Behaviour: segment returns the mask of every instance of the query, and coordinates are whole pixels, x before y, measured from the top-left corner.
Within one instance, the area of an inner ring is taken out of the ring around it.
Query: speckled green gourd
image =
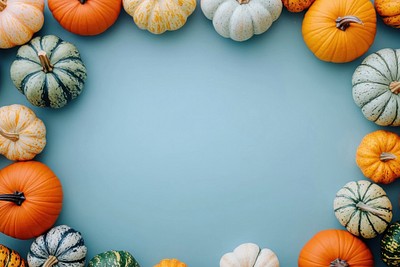
[[[390,267],[396,267],[400,266],[400,222],[395,222],[390,225],[387,229],[381,240],[381,257],[384,262]]]
[[[139,263],[136,260],[129,252],[125,251],[116,251],[113,250],[105,252],[99,254],[95,256],[89,261],[88,266],[89,267],[106,267],[110,266],[117,267],[140,267]]]

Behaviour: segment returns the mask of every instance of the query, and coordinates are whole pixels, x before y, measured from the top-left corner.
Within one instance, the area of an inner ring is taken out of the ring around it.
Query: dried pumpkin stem
[[[400,82],[396,81],[394,81],[390,83],[389,87],[392,93],[396,94],[400,93]]]
[[[52,72],[53,70],[53,66],[52,66],[50,61],[46,53],[47,52],[40,50],[42,51],[38,51],[38,53],[37,53],[41,64],[45,73]]]
[[[237,2],[241,5],[243,4],[247,4],[251,1],[249,0],[237,0]]]
[[[335,260],[331,262],[329,267],[350,267],[350,265],[344,260],[338,258],[336,259]]]
[[[381,161],[385,162],[391,160],[393,160],[397,158],[396,155],[393,154],[388,152],[383,152],[382,154],[381,152],[380,159]]]
[[[58,259],[54,256],[52,255],[51,254],[42,266],[43,267],[51,267],[56,264],[58,263]]]
[[[1,129],[0,130],[0,135],[14,142],[18,141],[19,139],[19,134],[15,133],[11,133],[4,131]]]
[[[5,201],[12,202],[19,206],[23,205],[22,204],[26,199],[23,192],[19,192],[17,191],[12,194],[0,194],[0,201]]]
[[[0,12],[4,10],[7,6],[7,0],[0,0]]]
[[[78,1],[82,4],[84,4],[88,1],[86,0],[80,0]]]
[[[360,201],[356,205],[357,208],[363,211],[369,212],[375,215],[380,216],[384,216],[387,214],[383,212],[373,208],[370,206]]]
[[[335,21],[336,23],[336,27],[341,30],[344,31],[352,24],[350,23],[357,23],[363,25],[363,23],[358,17],[354,16],[346,16],[342,17],[338,17]]]

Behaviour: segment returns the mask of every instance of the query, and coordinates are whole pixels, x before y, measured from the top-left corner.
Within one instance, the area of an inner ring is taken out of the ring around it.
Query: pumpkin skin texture
[[[3,267],[23,267],[28,266],[25,260],[21,257],[19,253],[1,244],[0,245],[0,266]]]
[[[97,35],[105,31],[115,23],[121,11],[121,0],[73,0],[75,1],[67,0],[48,0],[48,5],[50,10],[54,17],[64,29],[75,34],[86,36],[90,36]]]
[[[156,265],[153,267],[187,267],[187,265],[186,264],[182,262],[177,259],[163,259]]]
[[[6,235],[19,239],[29,239],[39,236],[52,227],[58,217],[62,207],[62,203],[63,195],[61,183],[49,167],[42,163],[34,161],[27,161],[23,162],[16,162],[0,170],[0,219],[0,231]]]
[[[353,99],[360,108],[363,114],[368,120],[372,121],[381,126],[400,126],[400,109],[398,109],[398,103],[400,103],[400,67],[398,61],[400,54],[400,49],[395,50],[390,48],[385,48],[367,56],[355,70],[352,77],[352,91]]]
[[[400,264],[400,222],[396,222],[389,225],[381,240],[380,246],[381,248],[381,257],[384,262],[390,267],[398,267]]]
[[[56,265],[66,267],[84,267],[87,250],[81,233],[66,225],[60,225],[53,228],[43,235],[37,237],[31,246],[28,255],[27,260],[30,267],[51,266]]]
[[[283,4],[288,11],[295,13],[301,12],[305,10],[310,7],[315,0],[282,0]]]
[[[220,267],[279,267],[279,262],[278,258],[275,253],[271,250],[266,248],[262,249],[257,245],[253,243],[244,243],[234,249],[233,252],[230,252],[223,255],[220,260]]]
[[[396,28],[400,28],[400,2],[397,0],[374,0],[375,9],[382,19],[385,24],[391,27]]]
[[[356,163],[364,175],[372,180],[376,183],[388,184],[393,182],[396,178],[400,177],[400,138],[397,134],[383,130],[379,130],[368,134],[363,138],[356,151]]]
[[[81,94],[87,74],[85,66],[76,47],[72,44],[61,39],[53,35],[45,35],[47,36],[33,38],[30,43],[20,47],[17,53],[16,60],[12,63],[10,71],[12,80],[17,89],[26,96],[27,100],[32,104],[39,107],[61,108]]]
[[[44,0],[0,0],[0,26],[0,48],[5,49],[10,48],[27,43],[32,38],[33,34],[39,31],[42,27],[44,23]]]
[[[14,104],[15,105],[5,106],[0,108],[0,154],[4,155],[7,159],[15,161],[23,161],[32,159],[43,150],[46,144],[46,128],[43,122],[38,118],[32,110],[22,105]]]
[[[123,0],[123,8],[129,15],[133,17],[134,22],[140,29],[149,31],[154,34],[161,34],[167,31],[174,31],[180,29],[186,22],[188,17],[192,14],[196,7],[196,0],[156,0],[158,1],[150,0]]]
[[[235,41],[245,41],[249,39],[254,35],[258,35],[264,33],[269,29],[273,22],[277,20],[280,16],[282,11],[283,5],[281,0],[201,0],[201,9],[206,17],[213,22],[213,25],[218,34],[226,38],[230,38]]]
[[[356,236],[360,236],[367,239],[376,237],[378,235],[384,232],[392,220],[392,205],[384,190],[378,185],[366,180],[362,180],[358,181],[353,181],[348,183],[338,191],[334,200],[334,208],[335,216],[344,227],[351,233]]]
[[[373,267],[374,263],[373,256],[370,250],[365,243],[345,230],[327,229],[328,230],[323,230],[314,235],[302,248],[298,260],[298,267],[319,267],[323,266],[330,267],[328,266],[343,267],[347,266],[352,267]]]
[[[89,261],[88,266],[89,267],[106,267],[110,266],[117,267],[140,267],[139,263],[136,260],[129,252],[125,251],[117,251],[111,250],[99,254],[95,256]]]
[[[350,62],[367,52],[374,40],[376,33],[376,13],[373,5],[370,0],[316,0],[310,7],[306,13],[302,25],[302,32],[303,38],[307,46],[318,59],[329,62],[340,63]]]

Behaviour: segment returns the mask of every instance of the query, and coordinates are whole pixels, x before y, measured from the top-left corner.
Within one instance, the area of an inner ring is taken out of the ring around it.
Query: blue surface
[[[123,9],[118,20],[106,33],[93,37],[76,36],[66,31],[53,19],[46,5],[45,25],[38,35],[54,34],[78,46],[88,71],[88,78],[82,95],[64,108],[57,110],[34,108],[14,87],[9,76],[9,68],[16,55],[17,48],[0,51],[0,106],[18,103],[30,106],[45,123],[48,131],[46,149],[36,159],[46,164],[59,176],[64,188],[64,207],[56,224],[66,224],[82,232],[88,249],[88,259],[101,252],[112,249],[129,250],[143,267],[153,266],[163,258],[177,258],[193,267],[219,266],[220,257],[242,243],[253,242],[273,250],[278,256],[282,267],[297,266],[298,255],[303,245],[318,231],[329,228],[343,229],[333,214],[333,200],[337,191],[348,181],[365,179],[355,163],[355,151],[363,136],[378,129],[384,129],[365,119],[353,101],[351,91],[351,77],[356,67],[366,55],[385,47],[399,48],[400,31],[386,26],[378,18],[378,29],[375,41],[368,53],[351,63],[335,64],[319,61],[308,49],[302,40],[301,25],[304,13],[294,14],[284,11],[268,32],[241,43],[222,38],[214,30],[211,22],[204,17],[199,6],[182,29],[158,36],[138,29]],[[32,240],[22,241],[0,235],[0,242],[26,255]],[[399,219],[398,193],[399,181],[384,187],[394,206],[394,221]],[[379,259],[379,237],[366,242],[374,252],[377,267],[385,266]],[[0,168],[10,164],[5,158],[0,158]],[[386,129],[400,133],[396,127]]]

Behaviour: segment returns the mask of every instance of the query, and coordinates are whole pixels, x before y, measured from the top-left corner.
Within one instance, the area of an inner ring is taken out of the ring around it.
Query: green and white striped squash
[[[46,233],[36,238],[31,246],[27,257],[28,265],[31,267],[38,267],[43,266],[48,267],[52,266],[65,267],[85,267],[87,248],[84,243],[81,233],[66,225],[61,225],[52,228]]]
[[[392,220],[392,205],[384,190],[378,185],[366,180],[361,180],[359,181],[353,181],[348,183],[338,191],[334,200],[334,208],[335,216],[339,221],[348,231],[354,235],[369,239],[383,233]]]
[[[88,267],[107,267],[111,266],[116,267],[140,267],[139,263],[136,260],[129,252],[125,251],[119,251],[111,250],[98,254],[91,259],[88,264]]]
[[[353,98],[355,102],[361,109],[363,114],[368,120],[372,121],[381,126],[400,126],[400,67],[399,63],[400,59],[400,49],[385,48],[369,55],[362,61],[361,65],[356,68],[352,78],[352,88]]]
[[[380,246],[381,248],[381,257],[384,262],[390,267],[396,267],[400,266],[400,222],[397,222],[390,224],[383,236],[381,240]]]
[[[28,101],[35,106],[42,107],[61,108],[81,94],[87,75],[86,67],[82,61],[78,50],[73,44],[62,40],[56,36],[52,35],[47,35],[42,37],[37,37],[33,39],[27,44],[20,47],[17,53],[16,60],[12,63],[10,71],[12,81],[18,90],[25,95]]]

